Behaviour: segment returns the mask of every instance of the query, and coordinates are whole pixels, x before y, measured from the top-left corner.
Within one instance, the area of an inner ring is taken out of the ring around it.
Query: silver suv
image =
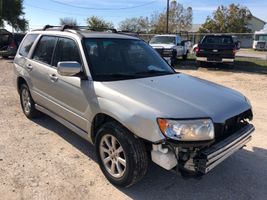
[[[244,96],[237,92],[211,82],[180,73],[174,71],[153,48],[140,39],[122,34],[66,28],[59,29],[47,27],[41,30],[28,33],[20,46],[14,61],[17,89],[20,95],[22,109],[25,115],[30,119],[44,113],[50,116],[95,145],[96,153],[100,167],[106,177],[112,184],[123,187],[127,187],[139,181],[146,173],[150,159],[160,166],[168,170],[174,170],[183,175],[201,175],[205,174],[233,153],[244,146],[251,138],[254,127],[249,122],[253,117],[250,103]]]

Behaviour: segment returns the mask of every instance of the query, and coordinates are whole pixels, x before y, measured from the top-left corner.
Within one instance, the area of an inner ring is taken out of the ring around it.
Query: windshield
[[[203,42],[201,43],[206,44],[217,44],[224,45],[233,44],[233,40],[231,36],[206,36],[203,40]]]
[[[150,40],[150,44],[175,44],[175,37],[171,36],[156,36],[154,37]]]
[[[255,35],[255,40],[258,41],[266,41],[267,43],[267,34],[265,35]]]
[[[88,62],[90,65],[90,69],[93,80],[98,81],[109,81],[139,78],[154,76],[166,75],[175,73],[173,69],[163,60],[157,52],[152,49],[149,45],[144,42],[140,40],[127,39],[93,38],[88,38],[83,41],[85,47],[85,51],[87,55]]]

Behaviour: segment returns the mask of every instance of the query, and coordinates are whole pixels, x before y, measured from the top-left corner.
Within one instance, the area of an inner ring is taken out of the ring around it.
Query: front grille
[[[265,42],[258,42],[257,46],[258,46],[259,49],[264,49],[265,47]]]
[[[215,124],[215,138],[216,142],[220,141],[228,137],[236,132],[248,124],[248,120],[252,120],[253,116],[251,109],[250,109],[246,111],[229,119],[226,120],[225,123],[222,124],[218,123]]]
[[[163,50],[165,49],[161,48],[155,48],[155,49],[160,55],[161,56],[163,57]]]

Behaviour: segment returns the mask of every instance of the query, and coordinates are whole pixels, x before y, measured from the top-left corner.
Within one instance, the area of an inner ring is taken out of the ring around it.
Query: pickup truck
[[[185,61],[186,60],[189,52],[189,48],[186,42],[181,40],[181,38],[179,35],[171,34],[165,34],[163,35],[155,35],[149,42],[150,46],[152,46],[168,63],[172,65],[172,66],[176,64],[177,60],[178,57],[182,57]]]
[[[237,49],[232,36],[224,35],[206,35],[197,46],[195,49],[197,63],[201,66],[202,62],[221,63],[233,64],[235,59],[235,56]]]

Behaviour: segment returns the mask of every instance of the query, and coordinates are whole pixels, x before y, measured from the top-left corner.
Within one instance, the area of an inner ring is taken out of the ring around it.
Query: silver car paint
[[[81,38],[74,34],[60,31],[59,36],[64,36],[73,38],[78,43],[83,63],[83,68],[88,78],[86,81],[78,77],[72,77],[60,76],[57,72],[55,68],[29,59],[36,43],[33,46],[27,59],[17,54],[15,61],[15,74],[19,77],[23,77],[27,82],[35,102],[72,123],[88,133],[88,140],[91,141],[91,123],[96,114],[100,113],[104,113],[114,118],[138,136],[152,142],[157,142],[164,138],[159,129],[156,119],[159,117],[179,119],[206,118],[210,118],[215,122],[223,122],[227,119],[244,111],[251,107],[242,95],[232,90],[207,81],[182,74],[178,74],[128,80],[107,82],[98,82],[92,81],[89,71],[89,69],[81,43]],[[52,81],[48,76],[54,74],[58,77],[58,81]],[[25,67],[28,63],[32,64],[33,69],[29,70]],[[55,31],[51,32],[47,31],[46,34],[51,34],[55,35]]]

